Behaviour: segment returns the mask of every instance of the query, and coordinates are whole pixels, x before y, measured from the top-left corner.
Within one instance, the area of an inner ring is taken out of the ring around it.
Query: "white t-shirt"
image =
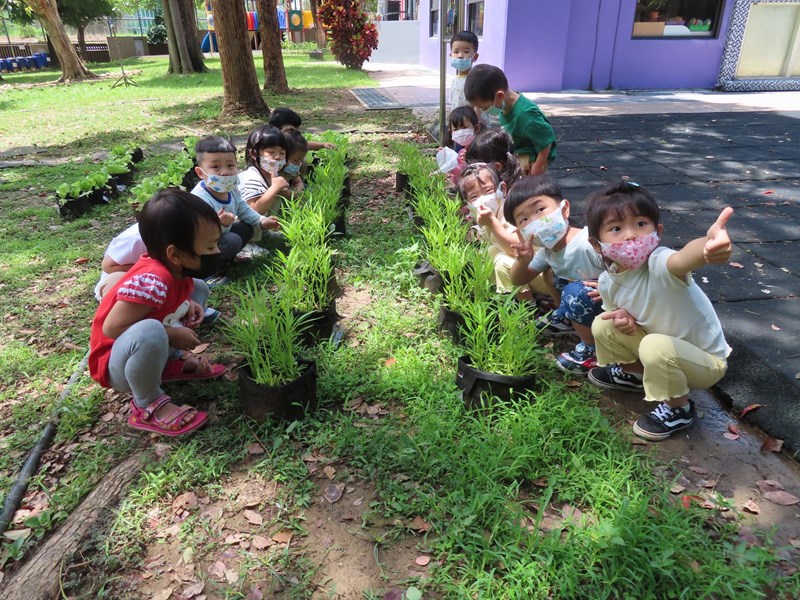
[[[650,256],[647,264],[638,269],[615,273],[605,272],[601,274],[598,285],[603,302],[603,310],[610,311],[620,307],[626,309],[647,333],[658,333],[681,339],[722,360],[726,359],[731,351],[725,339],[720,322],[709,299],[688,273],[684,279],[677,278],[668,270],[667,259],[676,251],[665,247],[659,247]]]
[[[251,166],[239,173],[239,189],[242,199],[246,201],[259,198],[265,192],[269,189],[270,184],[264,178],[256,166]],[[280,196],[276,196],[270,208],[267,212],[270,214],[278,215],[280,211],[282,199]]]
[[[527,268],[540,273],[551,267],[556,277],[572,281],[596,280],[604,270],[602,260],[597,252],[588,241],[588,228],[584,227],[563,249],[556,251],[545,248],[541,248],[537,251]]]
[[[109,257],[120,265],[136,263],[141,256],[146,252],[146,247],[140,236],[138,223],[135,223],[129,227],[112,239],[105,252],[105,256]],[[100,302],[100,288],[108,277],[109,273],[101,271],[100,279],[96,285],[94,291],[96,299]]]
[[[448,103],[448,112],[460,106],[470,106],[469,102],[467,102],[464,92],[464,88],[466,79],[466,75],[456,75],[456,77],[452,80],[449,92]]]

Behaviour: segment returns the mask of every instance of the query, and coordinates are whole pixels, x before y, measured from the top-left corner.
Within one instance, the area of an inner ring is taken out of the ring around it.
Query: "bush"
[[[329,31],[329,37],[333,54],[339,62],[348,68],[355,69],[361,69],[365,61],[369,59],[373,50],[378,47],[378,34],[376,26],[368,21],[368,17],[358,0],[346,0],[339,2],[332,0],[324,0],[318,11],[319,17]]]
[[[167,42],[167,31],[164,22],[163,14],[160,10],[156,10],[154,16],[153,23],[147,32],[147,42],[151,44],[159,44]]]

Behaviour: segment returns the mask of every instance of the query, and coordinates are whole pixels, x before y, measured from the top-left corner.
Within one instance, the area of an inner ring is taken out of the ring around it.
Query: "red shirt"
[[[115,340],[104,335],[102,330],[104,322],[112,308],[119,301],[123,301],[151,306],[153,310],[145,318],[158,320],[166,326],[180,326],[182,317],[186,316],[194,283],[192,277],[175,278],[161,262],[144,253],[120,282],[105,295],[96,312],[91,328],[89,365],[91,377],[105,387],[110,387],[108,376],[108,365],[113,344]]]

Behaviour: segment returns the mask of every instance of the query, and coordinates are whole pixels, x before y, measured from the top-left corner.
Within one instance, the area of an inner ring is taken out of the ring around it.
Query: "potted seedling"
[[[394,147],[399,157],[398,168],[396,175],[396,183],[395,188],[396,192],[404,194],[407,200],[411,198],[411,189],[409,185],[409,173],[414,170],[419,157],[419,150],[415,145],[408,143],[399,143]]]
[[[244,414],[260,423],[268,417],[297,419],[316,409],[316,363],[300,358],[303,348],[301,339],[309,317],[293,310],[291,299],[280,293],[274,295],[270,294],[266,284],[258,284],[251,280],[238,293],[232,316],[225,326],[226,334],[235,352],[242,357],[238,373],[241,401]]]
[[[83,194],[83,181],[79,180],[70,184],[65,183],[60,185],[56,188],[57,204],[60,215],[64,218],[73,218],[78,217],[86,213],[91,209],[91,205],[88,195]]]
[[[438,323],[439,330],[449,333],[454,341],[459,344],[462,340],[462,329],[465,324],[463,314],[475,303],[488,303],[494,299],[494,263],[484,247],[466,244],[453,248],[446,270],[447,278],[444,286],[443,299],[440,308]]]

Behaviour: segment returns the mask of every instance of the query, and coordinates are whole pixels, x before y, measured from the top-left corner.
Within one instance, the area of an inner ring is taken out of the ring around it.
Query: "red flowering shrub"
[[[330,42],[332,51],[338,62],[352,69],[361,69],[365,61],[371,56],[372,50],[378,47],[378,32],[374,23],[369,22],[367,14],[363,9],[359,0],[323,0],[318,10],[318,16],[328,30],[328,38]]]

